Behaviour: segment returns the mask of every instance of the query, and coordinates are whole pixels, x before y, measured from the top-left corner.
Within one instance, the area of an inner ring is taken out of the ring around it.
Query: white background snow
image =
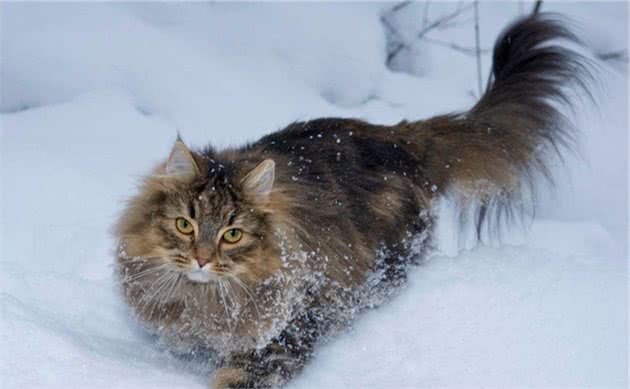
[[[156,388],[205,388],[209,369],[177,358],[160,348],[131,320],[113,285],[110,226],[140,176],[167,154],[178,130],[191,146],[242,144],[294,121],[325,116],[358,117],[382,124],[468,108],[475,100],[477,80],[475,58],[437,44],[416,41],[404,58],[408,73],[393,72],[385,66],[385,32],[379,17],[393,4],[267,3],[41,4],[1,3],[1,64],[1,322],[0,387],[5,388]],[[542,195],[536,220],[528,230],[485,245],[461,245],[445,203],[440,228],[439,253],[411,272],[409,284],[391,302],[361,316],[353,329],[326,344],[292,387],[379,388],[396,387],[626,387],[628,378],[628,207],[628,83],[627,64],[600,62],[599,111],[588,105],[578,108],[582,145],[580,155],[568,157],[564,167],[557,167],[557,191]],[[628,7],[626,3],[545,3],[542,9],[558,11],[574,19],[589,51],[600,53],[628,48]],[[480,3],[482,48],[490,48],[496,35],[511,19],[531,8],[530,2],[492,3]],[[473,46],[472,12],[467,12],[455,25],[432,32],[432,39]],[[421,27],[424,4],[413,4],[396,22],[408,38]],[[430,4],[430,19],[453,11],[455,3]],[[484,78],[490,65],[490,54],[483,54]]]

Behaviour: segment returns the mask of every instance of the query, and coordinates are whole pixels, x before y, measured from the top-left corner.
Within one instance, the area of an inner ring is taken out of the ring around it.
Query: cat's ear
[[[185,144],[179,138],[175,143],[172,149],[164,169],[164,175],[171,176],[190,177],[200,175],[200,170],[191,152]]]
[[[275,165],[274,161],[270,159],[267,159],[259,164],[246,175],[241,182],[244,190],[249,194],[255,197],[260,203],[267,203],[273,186],[275,174]]]

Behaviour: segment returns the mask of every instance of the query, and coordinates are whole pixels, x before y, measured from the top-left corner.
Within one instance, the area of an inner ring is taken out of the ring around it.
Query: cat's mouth
[[[198,283],[207,283],[217,278],[217,275],[210,269],[210,265],[211,264],[207,263],[200,267],[196,261],[193,261],[192,269],[187,270],[185,273],[186,277],[191,281]]]
[[[221,271],[216,271],[211,268],[210,264],[207,264],[202,267],[196,267],[192,269],[188,270],[184,272],[185,276],[191,281],[197,283],[208,283],[214,281],[219,281],[220,279],[225,273]]]
[[[216,278],[216,276],[211,271],[201,268],[188,271],[185,274],[187,278],[191,281],[199,283],[207,283]]]
[[[197,283],[208,283],[214,281],[218,281],[229,272],[229,268],[225,265],[207,263],[200,267],[198,262],[192,261],[192,265],[184,272],[185,276],[191,281]]]

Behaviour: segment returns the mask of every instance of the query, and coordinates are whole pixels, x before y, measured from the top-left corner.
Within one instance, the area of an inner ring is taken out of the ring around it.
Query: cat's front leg
[[[278,343],[273,343],[262,350],[233,356],[226,365],[217,369],[211,380],[211,388],[276,388],[284,385],[302,369],[310,353],[310,347],[304,347],[284,346]]]
[[[246,388],[253,387],[249,374],[244,368],[227,366],[218,368],[210,379],[210,388],[213,389],[236,388]]]

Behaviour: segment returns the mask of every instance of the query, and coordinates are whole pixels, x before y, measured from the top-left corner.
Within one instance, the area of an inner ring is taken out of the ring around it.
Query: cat
[[[337,331],[347,327],[361,310],[378,304],[404,283],[409,266],[422,260],[432,246],[435,201],[445,197],[458,198],[463,212],[472,209],[478,229],[522,209],[539,175],[549,176],[549,160],[558,152],[570,147],[574,136],[570,123],[558,107],[569,104],[567,86],[584,86],[589,73],[583,55],[556,44],[558,38],[576,42],[576,38],[559,20],[541,13],[520,19],[507,28],[495,43],[491,76],[485,93],[469,111],[387,126],[351,119],[325,118],[292,124],[253,143],[237,149],[192,151],[178,138],[168,158],[141,182],[138,193],[130,199],[115,227],[118,246],[116,268],[123,297],[142,324],[176,351],[211,350],[217,365],[210,382],[211,387],[275,387],[284,385],[301,371],[319,345]]]

